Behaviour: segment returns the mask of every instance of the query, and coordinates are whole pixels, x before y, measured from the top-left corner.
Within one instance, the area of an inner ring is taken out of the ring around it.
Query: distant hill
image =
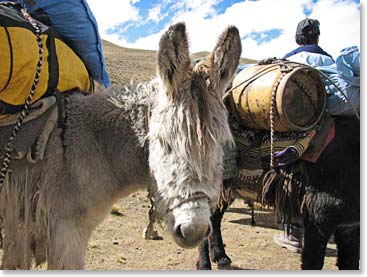
[[[202,52],[198,52],[191,55],[192,59],[194,60],[202,58],[207,56],[211,52],[203,51]],[[257,62],[257,60],[245,58],[240,58],[240,64],[244,64],[255,63]]]
[[[121,47],[112,43],[102,40],[107,69],[112,84],[113,83],[128,83],[132,82],[137,83],[143,81],[147,81],[155,77],[156,71],[156,63],[157,51],[136,49]],[[193,60],[207,56],[210,52],[200,52],[192,54]],[[242,64],[253,63],[257,61],[250,59],[241,58],[240,63]]]
[[[130,83],[131,80],[135,83],[142,81],[147,81],[154,77],[156,73],[156,51],[147,50],[133,49],[121,47],[106,41],[103,41],[103,49],[104,51],[107,69],[112,84],[113,83]]]

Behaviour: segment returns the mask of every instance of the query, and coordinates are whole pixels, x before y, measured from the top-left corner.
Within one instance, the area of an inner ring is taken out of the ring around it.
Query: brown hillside
[[[141,81],[145,81],[149,80],[155,76],[156,70],[156,51],[147,50],[133,49],[121,47],[107,41],[103,41],[103,49],[104,51],[107,69],[111,82],[112,83],[128,83],[132,82],[136,83]]]
[[[202,58],[207,56],[210,52],[204,51],[200,52],[198,52],[191,55],[192,59],[194,60]],[[240,58],[240,64],[245,64],[256,63],[257,61],[253,59],[244,58]]]
[[[105,56],[107,68],[111,82],[112,83],[127,83],[132,82],[136,83],[142,81],[147,81],[155,77],[156,71],[156,59],[157,51],[136,49],[121,47],[107,41],[103,41],[103,48]],[[200,52],[192,54],[193,60],[207,56],[210,52]],[[240,63],[242,64],[253,63],[257,61],[251,59],[241,58]]]

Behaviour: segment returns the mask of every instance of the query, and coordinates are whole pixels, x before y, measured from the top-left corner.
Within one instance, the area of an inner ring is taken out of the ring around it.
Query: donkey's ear
[[[176,95],[180,90],[184,84],[185,80],[189,80],[188,74],[189,74],[191,67],[191,62],[189,54],[189,49],[188,40],[186,32],[186,27],[184,23],[178,23],[171,26],[163,35],[159,43],[158,64],[158,71],[159,75],[168,89],[168,93],[172,94],[172,96]]]
[[[216,46],[211,54],[211,66],[212,72],[211,76],[215,84],[221,87],[225,88],[235,73],[238,66],[241,53],[242,49],[241,45],[241,41],[238,29],[233,26],[229,26],[221,35],[218,42]]]

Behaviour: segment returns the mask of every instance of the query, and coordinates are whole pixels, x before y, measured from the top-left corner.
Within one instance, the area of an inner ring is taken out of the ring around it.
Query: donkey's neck
[[[146,137],[148,129],[147,118],[150,102],[147,91],[142,87],[130,88],[114,86],[106,91],[89,96],[73,95],[67,110],[66,132],[70,134],[65,136],[65,143],[68,149],[72,149],[72,158],[77,165],[83,163],[89,174],[94,175],[96,186],[101,182],[107,183],[106,189],[117,198],[121,197],[146,186],[149,180],[148,151]]]

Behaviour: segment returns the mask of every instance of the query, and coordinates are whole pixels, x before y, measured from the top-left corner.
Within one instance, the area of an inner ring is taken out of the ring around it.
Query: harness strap
[[[62,93],[56,89],[54,95],[55,93],[56,98],[56,102],[58,111],[58,116],[57,123],[58,123],[57,125],[59,129],[63,129],[64,127],[64,117],[65,119],[64,112],[64,101]]]
[[[183,198],[179,197],[174,200],[173,203],[169,209],[171,211],[177,208],[185,203],[190,202],[194,200],[203,199],[208,199],[206,200],[210,201],[210,198],[204,193],[200,191],[193,193],[190,197],[186,198]]]

